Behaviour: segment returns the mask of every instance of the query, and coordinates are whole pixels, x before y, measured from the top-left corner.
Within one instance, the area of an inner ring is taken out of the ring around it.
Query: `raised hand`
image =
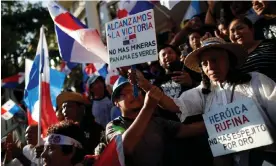
[[[150,90],[146,93],[144,104],[144,106],[151,109],[155,109],[157,106],[160,100],[163,96],[164,94],[158,87],[154,86],[152,86]]]
[[[132,84],[136,84],[145,91],[147,92],[151,87],[151,86],[150,82],[146,79],[145,78],[142,73],[138,70],[137,69],[135,70],[129,69],[128,72],[128,78],[130,83]]]
[[[12,135],[10,132],[7,136],[5,145],[7,149],[6,155],[7,154],[6,158],[9,159],[16,158],[22,154],[22,149],[19,148],[13,140]]]
[[[220,31],[216,30],[214,31],[215,37],[219,38],[224,39],[224,36]]]
[[[176,76],[172,77],[172,80],[179,84],[186,86],[192,86],[192,79],[189,74],[190,73],[188,73],[184,71],[174,71],[173,74],[178,74],[178,76]]]

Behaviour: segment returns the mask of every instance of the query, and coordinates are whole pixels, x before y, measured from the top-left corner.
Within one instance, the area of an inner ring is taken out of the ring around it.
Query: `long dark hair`
[[[247,25],[250,29],[254,28],[253,25],[252,21],[245,17],[241,17],[243,18],[235,18],[231,21],[229,25],[232,24],[233,21],[238,21]],[[228,27],[229,29],[229,26]]]
[[[104,97],[109,97],[107,98],[111,99],[111,97],[108,91],[107,92],[107,87],[105,81],[105,79],[104,78],[100,76],[101,77],[96,78],[99,79],[101,82],[102,80],[102,82],[104,86]],[[94,99],[94,95],[93,92],[90,91],[90,88],[92,84],[90,85],[89,86],[89,99],[92,101]]]
[[[192,35],[194,33],[198,33],[201,37],[204,36],[205,31],[204,33],[203,29],[198,29],[200,30],[191,30],[188,32],[188,36],[186,42],[186,43],[188,47],[188,51],[187,49],[188,53],[189,53],[193,51],[193,50],[190,44],[189,39],[190,35]]]
[[[231,84],[241,84],[248,83],[251,79],[251,75],[247,74],[249,73],[244,73],[240,72],[237,68],[229,68],[226,81]],[[211,84],[210,80],[206,74],[204,72],[201,66],[201,64],[199,64],[201,69],[202,83],[203,83],[202,92],[204,94],[209,94],[211,91]],[[229,59],[229,66],[236,66],[237,62],[237,59],[235,55],[234,56],[232,52],[227,51]]]

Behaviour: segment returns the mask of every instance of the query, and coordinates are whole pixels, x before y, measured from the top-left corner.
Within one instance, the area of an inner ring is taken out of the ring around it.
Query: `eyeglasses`
[[[119,95],[119,99],[123,99],[124,98],[129,97],[129,95],[135,96],[134,95],[134,94],[133,90],[130,90],[126,91],[124,93],[120,93]],[[141,90],[139,88],[138,90],[138,94],[141,94]]]

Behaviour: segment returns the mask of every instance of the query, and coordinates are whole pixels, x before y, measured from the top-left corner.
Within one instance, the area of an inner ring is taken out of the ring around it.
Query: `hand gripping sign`
[[[212,151],[214,157],[218,156],[250,149],[271,144],[274,143],[272,139],[262,116],[253,100],[249,99],[244,99],[238,100],[232,103],[221,106],[215,105],[211,107],[210,111],[203,114],[204,121],[208,132],[209,137],[208,141]]]
[[[109,59],[109,65],[111,69],[120,67],[124,66],[128,66],[141,63],[158,60],[157,49],[156,35],[155,30],[154,13],[152,9],[146,11],[135,14],[121,19],[117,19],[113,21],[106,23],[106,34],[108,51]]]

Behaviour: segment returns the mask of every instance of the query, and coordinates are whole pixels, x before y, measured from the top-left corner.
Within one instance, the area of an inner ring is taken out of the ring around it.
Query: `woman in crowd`
[[[159,105],[165,109],[174,112],[181,112],[182,118],[193,115],[207,113],[210,111],[215,111],[214,107],[225,105],[231,103],[240,102],[240,101],[253,103],[256,107],[256,111],[260,112],[271,135],[275,138],[276,114],[275,110],[276,104],[276,85],[274,81],[262,74],[257,72],[245,73],[237,72],[237,69],[242,65],[246,58],[247,53],[240,45],[236,44],[227,43],[223,40],[219,38],[210,38],[202,41],[202,47],[190,53],[185,60],[185,65],[191,69],[202,74],[203,80],[201,85],[193,89],[183,92],[179,98],[172,99],[165,95],[160,99]],[[234,155],[230,155],[231,160],[235,162],[235,164],[244,166],[249,164],[248,151],[235,153]],[[150,89],[151,85],[146,79],[144,79],[141,73],[137,72],[136,76],[138,79],[138,85],[147,92]],[[130,81],[132,82],[134,77],[130,77]]]
[[[240,44],[244,46],[247,50],[248,54],[247,60],[246,61],[240,69],[242,72],[246,73],[256,71],[266,75],[267,76],[273,80],[276,81],[276,76],[274,72],[275,70],[276,72],[276,41],[267,39],[265,40],[255,40],[254,37],[254,29],[252,24],[251,21],[246,18],[242,18],[240,19],[235,19],[230,23],[229,28],[230,40],[234,43]]]
[[[107,90],[104,78],[102,76],[96,75],[92,75],[87,81],[87,85],[89,88],[89,95],[92,102],[92,113],[95,118],[95,121],[99,124],[104,128],[106,127],[107,123],[109,123],[111,120],[111,110],[113,106],[113,105],[110,99],[110,96]]]
[[[194,51],[192,50],[197,50],[195,49],[200,48],[201,45],[200,40],[202,36],[202,32],[198,30],[192,30],[188,35],[188,44],[190,48],[188,49],[188,53]]]

